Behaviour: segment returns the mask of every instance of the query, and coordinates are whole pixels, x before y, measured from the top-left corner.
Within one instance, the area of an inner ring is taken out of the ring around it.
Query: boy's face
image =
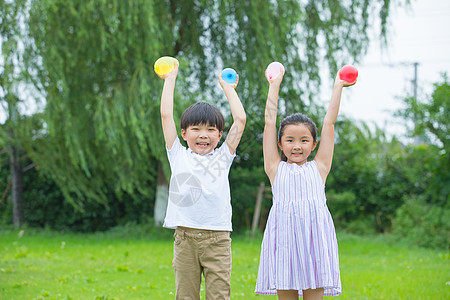
[[[223,131],[220,131],[214,126],[203,124],[188,126],[186,130],[182,129],[181,132],[183,138],[187,143],[189,147],[193,151],[198,154],[207,154],[213,151],[217,145],[221,138]]]

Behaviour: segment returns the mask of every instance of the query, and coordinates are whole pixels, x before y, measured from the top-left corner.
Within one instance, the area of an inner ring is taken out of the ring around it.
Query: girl
[[[341,286],[337,242],[332,218],[326,205],[325,182],[331,167],[334,145],[334,126],[338,113],[342,89],[357,82],[348,83],[336,77],[329,107],[323,125],[320,145],[314,159],[308,163],[308,158],[317,145],[316,126],[311,119],[299,113],[286,117],[280,124],[277,141],[276,123],[279,89],[284,73],[282,69],[279,76],[269,80],[270,84],[265,113],[265,126],[263,139],[264,169],[272,185],[273,201],[263,238],[256,290],[256,294],[273,295],[277,294],[279,299],[296,299],[300,296],[306,299],[323,299],[324,294],[335,296],[341,294]],[[281,149],[280,157],[277,146]]]

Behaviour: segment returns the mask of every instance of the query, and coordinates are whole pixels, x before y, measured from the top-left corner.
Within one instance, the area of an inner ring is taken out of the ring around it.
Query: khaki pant
[[[201,273],[203,273],[205,280],[205,288],[206,300],[225,299],[230,299],[231,258],[231,243],[230,232],[226,231],[213,231],[182,228],[177,228],[175,232],[173,268],[175,273],[176,293],[176,299],[189,300],[200,300]]]

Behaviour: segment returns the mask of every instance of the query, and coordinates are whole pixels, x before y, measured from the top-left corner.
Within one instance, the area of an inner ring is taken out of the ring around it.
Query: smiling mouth
[[[205,148],[209,146],[209,143],[197,143],[195,144],[199,147],[204,147]]]

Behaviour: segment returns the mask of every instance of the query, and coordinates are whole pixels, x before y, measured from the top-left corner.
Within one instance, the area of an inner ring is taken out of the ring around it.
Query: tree
[[[429,150],[437,146],[441,151],[432,151],[440,154],[439,159],[435,159],[433,165],[433,178],[428,186],[427,191],[431,198],[429,202],[436,203],[442,206],[448,205],[450,194],[450,145],[449,141],[450,135],[450,86],[446,74],[444,73],[442,82],[434,84],[434,92],[426,99],[421,101],[413,97],[404,98],[405,107],[397,112],[397,116],[402,117],[411,123],[413,127],[411,131],[411,137],[420,137],[431,146]]]
[[[13,223],[16,228],[20,227],[24,224],[23,207],[23,174],[22,157],[24,154],[24,145],[30,141],[31,133],[30,118],[21,115],[20,105],[23,104],[19,90],[21,84],[24,84],[24,78],[20,68],[22,61],[21,44],[22,34],[21,25],[25,1],[21,1],[3,2],[0,6],[1,23],[0,24],[0,42],[1,46],[0,67],[0,98],[1,112],[6,116],[6,120],[4,124],[0,124],[0,145],[9,156],[11,175],[11,182],[7,186],[7,190],[11,185],[11,191],[13,207]]]
[[[407,169],[408,177],[414,177],[413,192],[405,193],[403,206],[397,210],[394,227],[394,233],[408,239],[416,244],[427,247],[438,247],[444,249],[448,249],[450,245],[450,173],[449,134],[450,120],[449,116],[450,110],[450,87],[447,77],[444,73],[442,81],[434,84],[434,89],[431,95],[427,95],[423,100],[410,97],[404,99],[405,107],[397,112],[397,116],[403,117],[411,126],[411,137],[419,137],[415,143],[407,146],[407,165],[412,166]]]
[[[148,187],[153,185],[156,167],[152,165],[152,156],[161,156],[158,141],[160,135],[156,98],[158,87],[150,63],[162,49],[155,34],[156,24],[151,8],[146,2],[100,1],[77,2],[53,1],[32,1],[28,23],[29,32],[33,39],[28,46],[28,65],[38,71],[34,79],[39,88],[45,92],[47,102],[45,114],[47,137],[36,150],[34,158],[40,161],[43,172],[51,175],[62,189],[65,197],[82,208],[84,201],[96,201],[104,203],[109,192],[114,191],[120,199],[120,194],[148,195]]]
[[[156,174],[160,174],[158,182],[164,187],[169,173],[160,127],[159,102],[162,83],[153,72],[152,64],[161,55],[177,56],[181,64],[177,86],[176,115],[180,115],[187,104],[201,100],[207,100],[221,107],[226,106],[224,97],[218,91],[216,77],[222,67],[233,66],[240,75],[239,92],[249,117],[237,161],[251,168],[251,157],[262,156],[260,143],[267,85],[263,75],[265,67],[273,60],[282,61],[287,68],[282,94],[285,112],[305,107],[312,102],[314,93],[320,83],[319,67],[325,59],[334,74],[338,66],[356,59],[366,52],[371,15],[377,13],[381,24],[380,36],[385,36],[391,1],[352,1],[348,3],[321,1],[198,1],[143,1],[100,0],[94,1],[30,0],[30,11],[26,22],[30,37],[27,44],[27,65],[36,87],[45,93],[47,104],[44,116],[47,139],[34,150],[33,158],[40,162],[43,171],[52,176],[63,191],[66,198],[82,207],[84,201],[104,201],[111,190],[119,197],[124,193],[132,195],[149,195],[149,189],[154,187]],[[151,157],[163,162],[160,167],[150,164]]]
[[[434,144],[438,143],[440,147],[447,150],[450,149],[449,139],[450,133],[450,120],[449,116],[450,110],[450,84],[449,86],[447,75],[443,74],[443,82],[434,84],[434,92],[424,100],[426,101],[421,101],[413,97],[404,98],[405,107],[397,112],[397,116],[403,117],[407,120],[412,121],[413,127],[411,135],[424,137],[430,142]]]

